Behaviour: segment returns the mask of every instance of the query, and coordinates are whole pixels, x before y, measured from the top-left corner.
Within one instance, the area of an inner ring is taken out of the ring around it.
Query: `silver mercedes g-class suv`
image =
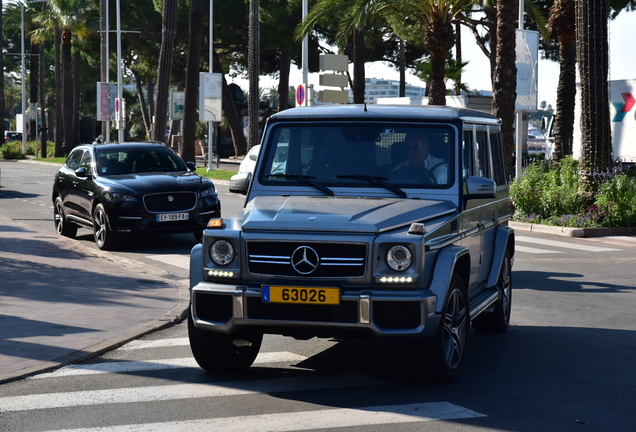
[[[509,226],[509,197],[500,121],[490,114],[462,108],[413,106],[341,105],[289,109],[269,117],[254,173],[240,173],[231,178],[230,191],[247,195],[243,212],[230,218],[211,220],[201,242],[192,249],[190,264],[190,295],[189,340],[194,357],[201,367],[210,371],[238,371],[249,367],[257,356],[264,334],[280,334],[302,339],[314,337],[351,337],[402,338],[419,365],[413,374],[430,381],[449,382],[456,378],[462,367],[471,322],[475,330],[499,332],[508,328],[511,310],[514,233]]]

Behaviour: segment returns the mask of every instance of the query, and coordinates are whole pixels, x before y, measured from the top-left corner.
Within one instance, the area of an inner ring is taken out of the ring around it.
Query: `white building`
[[[368,78],[365,81],[365,102],[372,104],[377,102],[377,98],[399,97],[399,81],[395,80]],[[405,97],[417,98],[421,98],[425,96],[426,91],[425,87],[417,87],[407,83],[405,89]],[[353,95],[351,89],[347,89],[349,96],[349,102],[353,103]]]

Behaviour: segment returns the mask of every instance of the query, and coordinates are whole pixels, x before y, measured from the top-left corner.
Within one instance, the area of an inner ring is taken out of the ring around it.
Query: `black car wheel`
[[[459,375],[463,365],[468,337],[469,324],[469,315],[466,284],[458,274],[453,274],[445,306],[443,310],[440,324],[434,336],[423,343],[418,351],[420,363],[423,367],[418,375],[425,381],[433,383],[448,383],[454,381]]]
[[[211,332],[198,329],[194,324],[192,317],[189,314],[188,321],[188,330],[190,345],[194,357],[200,367],[210,372],[237,372],[245,370],[251,366],[259,352],[263,337],[262,333],[244,333],[224,334]]]
[[[63,203],[61,198],[57,197],[54,204],[54,223],[57,234],[68,237],[73,238],[76,236],[77,230],[77,225],[67,221],[65,217]]]
[[[510,253],[506,251],[502,263],[497,285],[497,288],[500,292],[500,297],[495,304],[492,312],[485,312],[474,318],[472,324],[475,330],[481,332],[504,332],[509,326],[511,313],[512,291],[512,278]]]
[[[116,240],[114,232],[109,228],[106,212],[102,204],[97,204],[93,213],[93,229],[95,242],[98,248],[102,250],[109,250],[113,248]]]

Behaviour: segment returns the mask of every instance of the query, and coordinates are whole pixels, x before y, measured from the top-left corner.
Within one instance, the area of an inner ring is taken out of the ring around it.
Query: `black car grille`
[[[152,213],[175,212],[185,212],[193,210],[196,206],[197,195],[193,192],[173,192],[171,193],[165,193],[149,194],[144,196],[143,201],[147,211]]]
[[[247,243],[248,267],[250,273],[280,276],[327,277],[360,277],[365,275],[367,245],[363,244],[336,243],[275,242],[251,241]]]
[[[258,298],[247,298],[247,314],[249,319],[257,319],[291,321],[314,322],[345,323],[358,323],[358,306],[356,302],[352,301],[344,301],[339,305],[292,305],[264,303]]]

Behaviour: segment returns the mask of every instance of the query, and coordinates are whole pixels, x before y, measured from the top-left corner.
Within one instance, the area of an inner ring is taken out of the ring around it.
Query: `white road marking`
[[[240,432],[253,430],[261,432],[288,431],[302,431],[316,429],[333,430],[337,428],[387,424],[385,425],[410,423],[441,420],[486,417],[485,415],[448,402],[431,402],[424,403],[351,408],[327,409],[298,412],[293,412],[185,421],[91,428],[82,431],[117,432],[142,431],[167,432]],[[75,429],[57,432],[78,431]]]
[[[122,373],[172,369],[181,368],[200,368],[193,357],[187,357],[185,358],[179,358],[163,359],[140,361],[108,361],[94,364],[80,365],[72,365],[66,366],[52,372],[40,374],[31,377],[28,379],[39,379],[110,373]],[[264,352],[258,354],[253,365],[282,362],[291,364],[304,361],[307,357],[289,352]]]
[[[115,404],[148,402],[243,395],[253,394],[282,392],[381,385],[387,382],[357,374],[342,374],[330,376],[318,375],[314,376],[227,382],[216,384],[183,384],[112,389],[51,393],[4,397],[0,397],[0,413],[5,412],[36,410],[55,408],[89,406],[108,404]]]
[[[569,249],[574,249],[583,251],[596,252],[601,252],[620,251],[621,249],[608,248],[578,244],[571,243],[560,241],[541,239],[523,236],[514,237],[516,241],[521,242],[537,244],[544,246],[552,246]]]
[[[523,252],[533,254],[559,254],[564,252],[549,250],[536,248],[521,246],[515,244],[515,251],[518,252]]]
[[[167,347],[188,346],[189,344],[189,337],[182,337],[180,338],[169,338],[154,340],[134,340],[118,348],[118,350],[129,350],[151,348]]]

